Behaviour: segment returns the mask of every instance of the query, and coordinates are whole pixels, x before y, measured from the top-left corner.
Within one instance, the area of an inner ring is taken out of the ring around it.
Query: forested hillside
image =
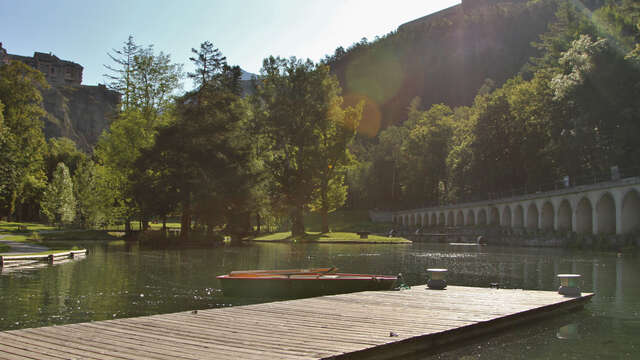
[[[583,2],[545,0],[494,4],[491,17],[466,15],[462,24],[433,25],[421,41],[401,42],[402,30],[372,44],[356,44],[352,50],[333,59],[347,92],[354,90],[349,61],[358,61],[370,64],[383,61],[382,53],[401,54],[402,65],[393,70],[388,66],[356,66],[357,71],[379,72],[378,83],[370,81],[363,89],[393,89],[393,77],[379,80],[393,72],[419,75],[409,79],[405,78],[396,95],[388,100],[371,91],[369,97],[379,100],[384,118],[389,124],[372,133],[361,127],[359,140],[353,150],[360,162],[348,175],[350,182],[350,205],[356,207],[415,207],[492,197],[511,192],[536,191],[553,188],[567,176],[570,184],[579,184],[584,179],[611,179],[611,167],[617,167],[623,176],[637,171],[640,145],[637,139],[640,110],[637,100],[640,88],[639,58],[640,20],[640,3],[628,0],[593,1],[585,6]],[[407,57],[408,44],[431,43],[443,44],[440,48],[422,48],[419,56]],[[436,42],[437,38],[455,39],[474,38],[458,47],[456,41]],[[491,36],[483,37],[491,29],[507,29],[510,25],[511,31],[494,32]],[[546,21],[546,30],[530,31]],[[362,123],[366,125],[370,113],[366,111]],[[422,65],[409,65],[410,61],[423,61]],[[433,27],[440,29],[441,35],[435,35]],[[518,36],[527,33],[530,41]],[[460,59],[475,59],[472,64]]]
[[[556,12],[557,1],[519,1],[484,1],[481,5],[471,6],[471,1],[401,26],[398,30],[372,42],[362,41],[345,50],[339,47],[333,56],[326,59],[339,79],[347,97],[366,98],[371,112],[381,111],[381,128],[406,120],[408,104],[413,97],[420,97],[425,105],[444,103],[450,106],[469,105],[481,87],[500,85],[516,74],[524,70],[530,57],[539,55],[539,51],[530,44],[546,31]],[[368,130],[374,135],[377,124]]]

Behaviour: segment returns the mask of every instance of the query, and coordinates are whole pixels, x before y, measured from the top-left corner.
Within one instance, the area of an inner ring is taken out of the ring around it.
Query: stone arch
[[[529,206],[527,210],[527,218],[526,227],[532,229],[537,229],[538,227],[539,215],[538,209],[535,203],[533,201]]]
[[[483,208],[479,210],[478,217],[478,222],[477,220],[478,225],[487,225],[487,214],[485,209]]]
[[[623,199],[622,204],[621,218],[622,222],[622,228],[621,230],[623,234],[634,232],[640,228],[640,196],[635,189],[632,189],[626,193]]]
[[[570,203],[567,199],[563,199],[560,204],[558,208],[557,223],[557,229],[560,231],[572,231],[572,211]]]
[[[597,229],[599,234],[616,234],[616,212],[615,201],[612,195],[608,191],[601,196],[601,197],[596,206]]]
[[[456,215],[456,219],[455,224],[457,226],[464,226],[464,215],[462,210],[459,210]]]
[[[438,225],[444,226],[445,225],[446,225],[445,213],[443,212],[442,211],[439,215],[438,221]]]
[[[471,226],[475,225],[475,214],[473,210],[474,209],[469,209],[467,213],[466,224],[467,225]]]
[[[447,215],[447,226],[451,227],[455,225],[455,219],[454,212],[451,210],[450,210]]]
[[[416,226],[418,225],[418,216],[417,214],[413,214],[413,225]]]
[[[498,209],[494,206],[491,206],[489,210],[489,224],[492,225],[499,225],[499,213]]]
[[[511,224],[512,218],[511,209],[508,205],[504,207],[501,221],[501,225],[506,227],[510,227],[513,225]]]
[[[553,230],[554,224],[554,211],[552,203],[550,201],[546,201],[542,207],[541,214],[541,229],[546,230]]]
[[[437,220],[437,216],[436,213],[432,213],[431,215],[430,226],[436,226],[438,224]]]
[[[584,197],[579,202],[576,207],[576,232],[580,234],[593,234],[592,207],[591,202],[588,198]]]
[[[524,214],[522,205],[518,204],[515,208],[514,212],[513,221],[513,227],[524,227]]]
[[[422,213],[421,216],[421,223],[422,227],[424,227],[428,226],[428,218],[426,213]]]

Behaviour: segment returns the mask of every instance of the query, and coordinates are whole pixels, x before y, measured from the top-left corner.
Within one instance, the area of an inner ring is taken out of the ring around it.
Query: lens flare
[[[396,55],[389,49],[378,49],[370,51],[364,56],[359,56],[354,59],[347,65],[345,74],[346,80],[345,88],[347,93],[351,93],[362,94],[379,104],[383,104],[387,101],[395,96],[404,82],[404,73],[401,63]]]
[[[381,112],[378,104],[363,94],[353,93],[347,93],[344,97],[344,106],[349,106],[356,107],[362,100],[364,103],[362,118],[357,130],[359,134],[364,135],[371,138],[376,136],[380,130],[381,124]]]

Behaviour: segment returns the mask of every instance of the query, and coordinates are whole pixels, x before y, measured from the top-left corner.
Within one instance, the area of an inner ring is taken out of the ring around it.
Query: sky
[[[34,51],[52,53],[62,59],[78,63],[84,67],[82,84],[93,85],[106,82],[104,64],[112,64],[106,54],[116,48],[120,49],[130,34],[139,45],[154,45],[155,50],[170,54],[174,62],[184,64],[185,71],[193,70],[189,60],[192,48],[198,48],[201,43],[208,40],[226,56],[229,64],[236,65],[251,73],[259,73],[263,58],[270,56],[309,58],[317,62],[340,46],[347,47],[365,37],[371,40],[395,30],[401,24],[457,4],[459,0],[209,0],[58,0],[54,1],[16,0],[0,0],[0,41],[9,54],[32,56]],[[185,88],[191,88],[191,84],[185,80]]]

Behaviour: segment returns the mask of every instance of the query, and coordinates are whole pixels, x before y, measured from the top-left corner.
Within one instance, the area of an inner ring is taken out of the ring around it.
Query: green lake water
[[[53,266],[46,265],[30,269],[14,270],[5,269],[0,275],[0,331],[15,329],[110,319],[263,302],[267,299],[246,299],[225,297],[215,276],[234,270],[336,266],[342,271],[383,274],[402,273],[410,285],[421,286],[426,282],[424,269],[430,267],[449,268],[448,282],[455,285],[486,286],[495,282],[506,288],[518,288],[556,291],[558,286],[555,273],[578,273],[583,275],[582,290],[597,294],[584,310],[548,319],[448,348],[438,354],[418,354],[414,359],[601,359],[640,359],[640,256],[636,254],[531,248],[479,246],[455,246],[440,244],[415,243],[411,245],[309,244],[256,244],[238,247],[153,248],[134,243],[86,243],[90,255],[85,259]]]

